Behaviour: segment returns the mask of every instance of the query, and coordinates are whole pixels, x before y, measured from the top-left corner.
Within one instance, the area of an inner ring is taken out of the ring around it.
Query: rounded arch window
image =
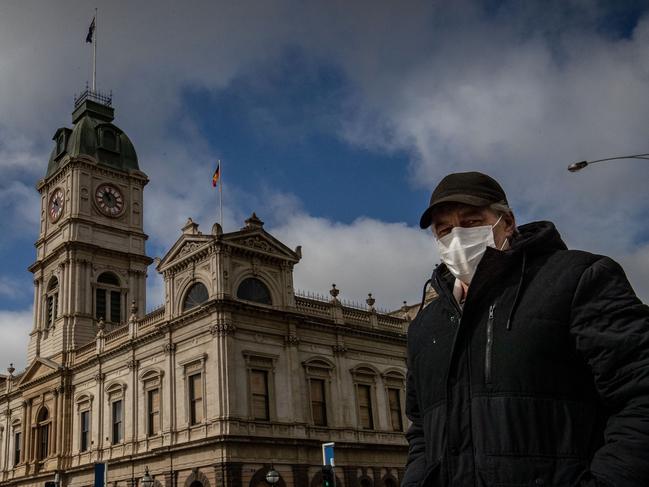
[[[121,285],[120,284],[119,280],[116,275],[110,272],[104,272],[98,277],[97,282],[99,283],[117,286]]]
[[[52,291],[58,288],[58,280],[56,277],[52,277],[49,282],[48,286],[47,291]]]
[[[49,453],[49,431],[50,429],[49,412],[46,407],[42,407],[37,416],[37,449],[38,459],[42,460],[48,457]]]
[[[255,302],[263,304],[272,305],[272,301],[269,289],[262,281],[256,278],[247,278],[242,281],[237,290],[237,298]]]
[[[97,277],[97,284],[95,292],[95,318],[98,320],[102,319],[108,322],[117,323],[121,323],[123,315],[123,304],[122,295],[119,278],[112,272],[105,272]]]
[[[183,302],[183,311],[189,310],[202,304],[207,301],[209,296],[208,291],[205,285],[199,282],[192,285],[188,291]]]
[[[45,323],[46,328],[53,327],[58,314],[58,295],[59,285],[57,277],[53,276],[50,280],[47,286],[46,297],[46,304],[45,308],[46,312]]]
[[[37,420],[39,424],[40,423],[48,420],[49,418],[49,413],[47,407],[42,407],[38,414]]]

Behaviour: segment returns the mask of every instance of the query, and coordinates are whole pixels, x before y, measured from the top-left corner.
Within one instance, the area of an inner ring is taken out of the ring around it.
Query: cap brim
[[[461,203],[473,206],[487,206],[495,202],[494,201],[476,196],[470,195],[457,194],[440,198],[433,203],[425,210],[420,219],[420,228],[425,229],[431,225],[432,221],[432,215],[433,211],[439,204],[451,202]]]

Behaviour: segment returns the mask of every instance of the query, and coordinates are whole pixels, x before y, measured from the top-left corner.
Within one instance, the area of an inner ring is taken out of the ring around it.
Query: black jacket
[[[521,226],[510,250],[503,252],[488,248],[474,275],[462,312],[452,296],[453,278],[442,264],[433,272],[433,285],[440,296],[422,310],[408,328],[407,415],[413,423],[408,431],[409,455],[402,486],[457,487],[588,486],[649,487],[649,308],[637,299],[621,267],[609,258],[584,252],[567,250],[553,224],[546,221]]]

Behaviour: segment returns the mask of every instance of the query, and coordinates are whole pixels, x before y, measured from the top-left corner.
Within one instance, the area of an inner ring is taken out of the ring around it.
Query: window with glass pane
[[[208,300],[208,291],[206,287],[201,283],[194,283],[191,287],[187,293],[183,305],[183,311],[186,311],[202,304]]]
[[[121,322],[121,291],[110,291],[110,321],[116,323]]]
[[[158,388],[147,391],[148,426],[147,427],[149,436],[157,435],[160,431],[160,391]]]
[[[252,413],[254,419],[266,420],[270,420],[269,409],[268,382],[268,372],[265,370],[252,370],[250,374],[252,401]]]
[[[101,317],[107,322],[116,323],[120,323],[122,319],[120,282],[118,278],[111,272],[105,272],[97,278],[98,287],[95,292],[95,317],[98,321]]]
[[[39,460],[43,460],[48,457],[49,450],[48,446],[49,436],[49,424],[44,424],[46,425],[39,426],[39,445],[38,456]]]
[[[50,424],[49,419],[49,412],[44,406],[39,412],[37,418],[38,425],[37,428],[37,457],[40,461],[48,457],[49,451],[49,428]]]
[[[391,426],[394,431],[403,431],[402,416],[401,404],[400,397],[400,390],[395,388],[388,388],[388,395],[390,411]]]
[[[262,281],[256,278],[247,278],[242,281],[237,290],[237,298],[269,305],[272,305],[272,301],[269,289],[267,287]]]
[[[190,424],[192,425],[200,423],[203,421],[203,396],[202,377],[200,373],[199,374],[195,374],[188,377],[189,385]]]
[[[122,400],[112,402],[112,444],[116,444],[122,442],[123,409],[122,404]]]
[[[325,381],[322,379],[310,379],[310,393],[312,414],[314,425],[321,426],[326,426],[327,422],[326,413],[325,388]]]
[[[14,465],[18,465],[20,463],[21,451],[21,433],[20,431],[16,431],[15,433],[14,431]]]
[[[96,320],[103,319],[108,322],[108,317],[106,311],[106,291],[103,289],[96,289],[96,311],[95,316]]]
[[[80,451],[83,452],[87,451],[89,447],[89,430],[90,426],[89,421],[90,411],[82,411],[80,414]]]
[[[359,384],[357,387],[358,403],[359,407],[360,425],[362,429],[373,429],[373,422],[371,398],[371,386]]]

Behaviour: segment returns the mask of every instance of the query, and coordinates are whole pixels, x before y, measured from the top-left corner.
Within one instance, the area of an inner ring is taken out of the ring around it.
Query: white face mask
[[[466,284],[470,283],[475,273],[476,269],[484,254],[487,246],[495,248],[493,229],[501,220],[502,215],[495,224],[468,228],[462,227],[454,227],[449,234],[437,239],[440,258],[448,268],[452,275]],[[506,238],[500,250],[502,250],[507,242]]]

